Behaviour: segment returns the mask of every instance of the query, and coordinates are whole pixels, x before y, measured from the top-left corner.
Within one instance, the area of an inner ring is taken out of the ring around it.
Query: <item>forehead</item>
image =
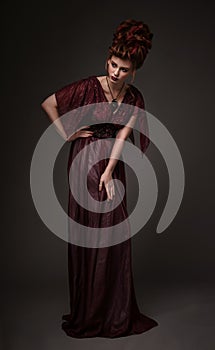
[[[131,68],[132,64],[130,60],[126,59],[122,59],[113,55],[111,58],[111,62],[112,61],[118,65],[120,67],[127,68]]]

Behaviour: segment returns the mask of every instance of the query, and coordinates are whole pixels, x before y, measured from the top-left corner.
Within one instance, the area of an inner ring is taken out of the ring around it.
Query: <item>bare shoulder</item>
[[[96,76],[96,78],[100,81],[101,85],[102,83],[106,77],[107,76],[102,75],[104,76]]]
[[[100,81],[104,79],[105,77],[106,79],[106,75],[101,75],[103,76],[96,76],[99,81],[100,79]]]

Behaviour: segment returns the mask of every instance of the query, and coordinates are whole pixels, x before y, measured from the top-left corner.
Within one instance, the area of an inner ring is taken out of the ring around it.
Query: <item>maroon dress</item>
[[[68,242],[68,261],[70,304],[70,313],[63,316],[62,328],[68,336],[79,338],[94,337],[106,337],[110,338],[121,337],[144,332],[158,325],[156,321],[140,313],[136,300],[132,273],[131,250],[131,238],[111,246],[99,248],[90,248],[74,244]],[[90,128],[94,131],[93,136],[77,139],[71,143],[68,164],[68,175],[75,156],[88,145],[93,146],[78,161],[78,172],[86,171],[86,162],[90,162],[93,157],[93,153],[100,154],[105,158],[92,167],[87,176],[88,189],[93,198],[99,201],[104,201],[107,197],[106,190],[98,191],[100,177],[108,163],[107,157],[110,156],[111,147],[100,146],[96,140],[115,136],[117,131],[122,127],[120,123],[124,113],[116,113],[113,120],[107,111],[96,114],[96,123],[100,120],[102,124],[95,124]],[[55,93],[60,117],[70,111],[80,107],[103,102],[108,102],[100,82],[95,75],[68,85]],[[106,213],[95,213],[79,205],[69,190],[68,214],[73,220],[87,227],[107,227],[115,225],[127,218],[126,201],[126,192],[120,203],[113,211]],[[122,103],[144,109],[144,102],[141,93],[133,85],[129,85]],[[121,180],[126,190],[124,162],[119,159],[113,173],[113,178]],[[73,126],[88,125],[84,119],[84,115],[80,112],[71,117]],[[144,134],[140,134],[140,145],[143,153],[149,144],[149,139]],[[75,187],[82,189],[82,184],[78,176],[73,179]],[[65,130],[69,135],[69,126],[65,123]],[[140,129],[147,126],[141,122]],[[130,140],[134,141],[133,132]]]

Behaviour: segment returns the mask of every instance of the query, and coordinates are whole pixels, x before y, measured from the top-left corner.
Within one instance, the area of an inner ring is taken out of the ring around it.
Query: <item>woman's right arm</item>
[[[92,136],[93,132],[88,130],[81,130],[86,128],[89,126],[84,126],[78,130],[72,135],[68,138],[67,136],[60,119],[57,107],[57,101],[55,95],[56,94],[52,94],[42,102],[41,106],[46,113],[49,118],[54,124],[58,133],[62,136],[64,140],[69,141],[73,141],[79,137],[87,137]]]
[[[42,102],[41,106],[46,113],[49,118],[54,124],[58,133],[62,136],[64,140],[67,140],[67,136],[65,132],[59,117],[59,114],[57,108],[57,103],[56,99],[55,94],[52,94]]]

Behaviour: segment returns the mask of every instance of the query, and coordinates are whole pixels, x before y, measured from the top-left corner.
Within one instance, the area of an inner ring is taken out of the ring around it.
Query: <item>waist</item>
[[[99,124],[94,124],[89,127],[89,130],[92,131],[93,131],[93,136],[99,138],[115,138],[118,131],[121,127],[121,125],[118,126],[118,128],[115,124],[109,123],[103,123]]]

